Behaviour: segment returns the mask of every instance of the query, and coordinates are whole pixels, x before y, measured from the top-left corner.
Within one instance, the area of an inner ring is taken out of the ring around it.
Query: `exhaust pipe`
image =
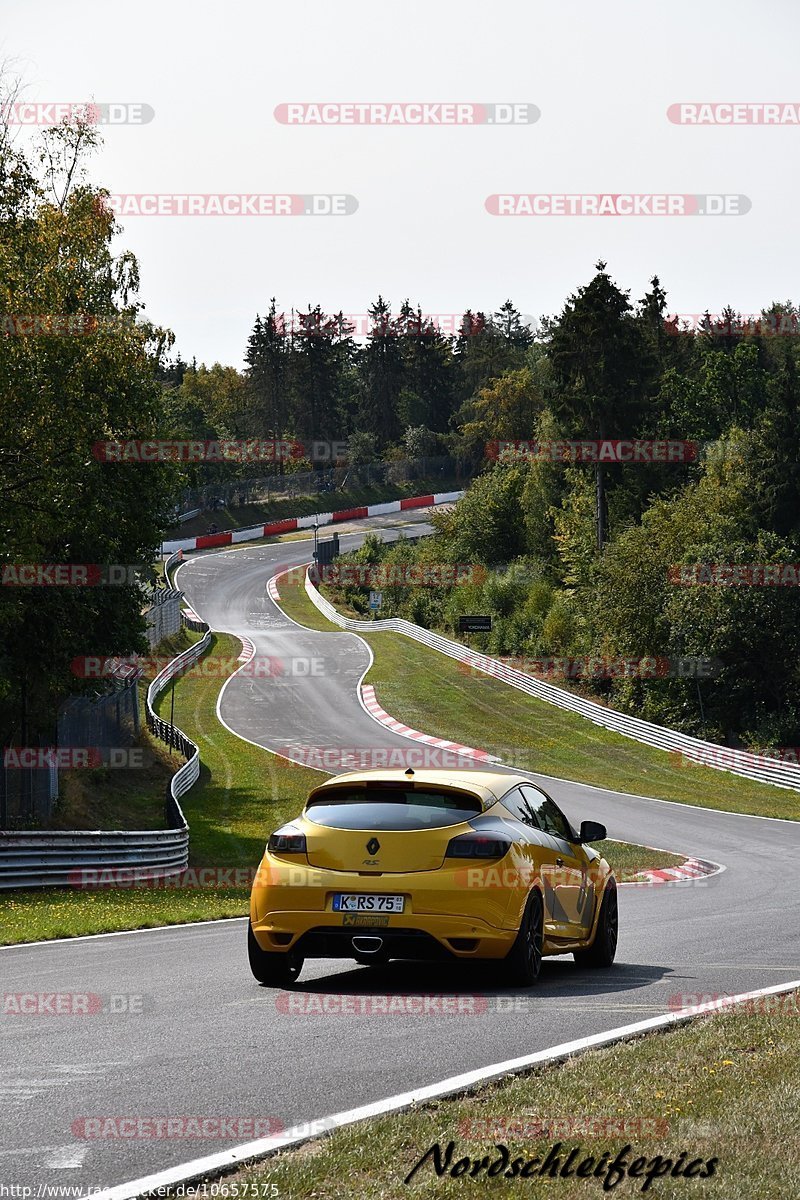
[[[378,936],[356,936],[351,939],[352,948],[358,953],[363,955],[376,954],[380,952],[383,947],[383,939]]]

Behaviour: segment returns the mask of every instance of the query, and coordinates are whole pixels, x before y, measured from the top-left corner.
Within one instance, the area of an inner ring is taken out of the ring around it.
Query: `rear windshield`
[[[320,825],[343,829],[402,831],[444,827],[457,824],[481,813],[482,808],[479,800],[468,794],[421,789],[406,790],[402,785],[398,788],[379,787],[368,789],[332,789],[310,801],[305,812],[308,819]]]

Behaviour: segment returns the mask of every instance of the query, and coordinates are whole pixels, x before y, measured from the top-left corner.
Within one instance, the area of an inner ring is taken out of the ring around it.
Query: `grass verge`
[[[0,945],[243,915],[248,911],[250,874],[259,863],[268,834],[299,811],[309,791],[323,778],[319,772],[294,765],[231,734],[216,719],[216,702],[225,673],[234,670],[241,643],[229,635],[215,635],[209,653],[175,685],[175,723],[201,746],[202,769],[199,782],[181,801],[190,828],[191,870],[182,882],[166,883],[164,887],[90,890],[52,889],[8,893],[0,896]],[[621,870],[671,864],[674,856],[616,842],[599,845],[614,867]],[[157,710],[168,714],[171,701],[169,690],[162,695]],[[175,756],[174,767],[183,761]]]
[[[190,872],[181,886],[80,891],[56,889],[0,893],[0,943],[9,944],[242,915],[248,912],[249,878],[261,858],[267,835],[300,809],[308,791],[322,778],[319,773],[291,764],[230,734],[216,719],[216,702],[227,663],[233,666],[242,646],[236,638],[215,635],[209,654],[175,684],[175,724],[201,745],[202,768],[199,782],[181,801],[190,829]],[[162,694],[157,710],[169,716],[170,690]],[[229,879],[242,882],[237,886],[224,886]],[[173,755],[173,769],[184,760]]]
[[[167,748],[154,741],[143,731],[137,744],[129,748],[131,753],[140,756],[140,765],[127,767],[102,766],[86,770],[76,770],[62,773],[59,778],[60,795],[54,815],[47,828],[57,830],[137,830],[160,829],[165,827],[165,802],[166,788],[177,764],[171,762]]]
[[[678,866],[685,861],[685,856],[634,844],[610,839],[589,844],[604,856],[613,869],[620,883],[637,881],[641,872],[653,869]]]
[[[397,633],[377,633],[366,636],[375,658],[365,682],[373,684],[380,703],[393,717],[423,732],[487,750],[518,768],[634,794],[650,796],[697,806],[800,820],[800,796],[796,793],[704,767],[684,766],[680,758],[603,729],[580,717],[522,693],[491,677],[472,671],[444,655]],[[330,631],[337,628],[325,619],[307,597],[301,581],[295,572],[280,583],[281,605],[289,616],[308,627]]]
[[[501,1195],[583,1200],[612,1190],[615,1196],[653,1195],[665,1200],[712,1195],[720,1200],[760,1197],[779,1200],[800,1195],[800,1136],[795,1115],[800,1107],[800,994],[793,993],[748,1009],[739,1008],[697,1020],[686,1026],[587,1053],[478,1090],[465,1098],[445,1100],[403,1113],[363,1122],[228,1176],[223,1183],[248,1185],[247,1194],[266,1194],[274,1183],[282,1200],[309,1200],[347,1194],[349,1200],[383,1200],[400,1196],[454,1200],[489,1188]],[[487,1166],[503,1160],[502,1145],[509,1161],[539,1159],[529,1178],[486,1177]],[[438,1177],[429,1158],[406,1185],[404,1181],[431,1146],[438,1143],[444,1157],[453,1142],[450,1169]],[[640,1159],[638,1177],[607,1175],[604,1170],[621,1150],[629,1165]],[[693,1169],[697,1176],[715,1159],[710,1180],[672,1176],[699,1160]],[[647,1174],[669,1160],[667,1174],[647,1186]],[[581,1179],[573,1172],[590,1157],[593,1162],[583,1170],[601,1172]],[[466,1157],[471,1161],[454,1176],[452,1166]],[[572,1177],[561,1175],[573,1150]],[[483,1161],[483,1170],[471,1178],[472,1166]],[[550,1153],[549,1169],[539,1174]]]
[[[145,658],[143,676],[138,690],[140,733],[136,744],[131,747],[130,765],[115,767],[105,766],[62,772],[59,776],[59,796],[53,816],[46,828],[55,830],[137,830],[165,828],[165,796],[168,783],[180,763],[161,742],[150,736],[146,726],[145,711],[146,687],[162,666],[202,636],[182,628],[178,634],[165,639]]]

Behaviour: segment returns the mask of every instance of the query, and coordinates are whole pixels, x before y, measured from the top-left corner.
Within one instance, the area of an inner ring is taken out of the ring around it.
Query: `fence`
[[[50,819],[59,793],[57,765],[53,760],[48,766],[17,769],[6,765],[5,760],[0,764],[0,830],[42,823]]]
[[[57,747],[90,748],[99,750],[101,761],[107,764],[111,748],[132,745],[138,737],[140,725],[137,683],[137,676],[133,675],[123,683],[115,685],[114,690],[100,695],[71,697],[60,709],[57,720]]]
[[[200,772],[199,749],[181,730],[156,716],[154,702],[171,680],[184,672],[208,647],[212,634],[206,629],[203,638],[171,662],[149,685],[146,700],[146,721],[152,734],[181,752],[187,760],[169,780],[166,798],[166,828],[162,830],[134,831],[46,831],[0,832],[0,889],[82,884],[84,872],[114,872],[131,870],[156,876],[174,874],[188,867],[189,830],[179,800],[196,781]]]
[[[99,761],[107,765],[112,748],[132,746],[139,734],[139,707],[135,678],[118,681],[113,691],[98,695],[70,697],[58,712],[56,744],[59,749],[70,747],[99,751]],[[49,766],[14,768],[0,764],[0,829],[8,830],[45,824],[51,819],[59,792],[58,768],[54,760]],[[169,587],[153,590],[150,608],[146,609],[148,642],[152,650],[165,637],[174,635],[180,630],[182,593]]]
[[[57,717],[56,746],[58,750],[70,749],[88,752],[93,765],[107,764],[115,748],[131,746],[139,735],[139,710],[135,676],[119,682],[112,692],[72,697],[62,705]],[[59,790],[57,756],[51,753],[48,765],[14,767],[7,764],[4,757],[0,772],[0,829],[8,830],[46,824],[52,817]],[[41,746],[44,752],[53,747]]]
[[[432,481],[461,478],[464,473],[464,464],[452,456],[432,456],[421,458],[353,466],[333,467],[312,471],[265,475],[238,480],[213,482],[202,487],[185,491],[176,518],[176,523],[189,519],[189,513],[267,502],[274,498],[290,498],[317,493],[333,493],[344,488],[358,488],[422,480]]]
[[[343,617],[318,591],[307,572],[305,587],[310,599],[326,617],[343,628],[355,632],[369,633],[387,630],[403,634],[471,667],[496,678],[538,699],[575,713],[604,728],[655,748],[678,753],[702,765],[800,792],[800,765],[777,761],[766,765],[763,756],[728,749],[613,710],[537,679],[488,656],[476,653],[465,646],[401,618],[365,621]]]
[[[150,607],[145,610],[148,643],[151,649],[155,648],[164,638],[173,636],[178,633],[181,627],[181,608],[182,594],[173,588],[159,588],[152,592]]]

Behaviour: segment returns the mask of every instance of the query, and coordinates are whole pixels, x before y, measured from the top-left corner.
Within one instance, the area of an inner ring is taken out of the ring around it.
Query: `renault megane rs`
[[[526,986],[537,981],[543,955],[573,954],[580,965],[607,967],[615,960],[618,922],[616,881],[607,861],[587,843],[606,838],[605,826],[587,819],[577,833],[552,799],[523,776],[483,770],[463,771],[363,771],[334,777],[312,790],[301,815],[270,836],[251,894],[248,952],[252,973],[260,983],[281,986],[296,979],[306,958],[351,958],[360,963],[381,963],[393,959],[494,960],[509,983]]]

